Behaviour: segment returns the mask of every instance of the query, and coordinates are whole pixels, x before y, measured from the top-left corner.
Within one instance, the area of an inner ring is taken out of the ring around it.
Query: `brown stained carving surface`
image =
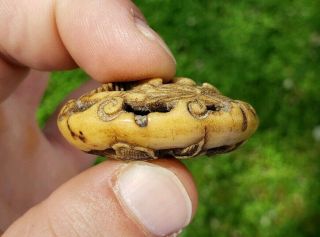
[[[79,131],[79,136],[78,136],[81,141],[85,143],[86,141],[86,139],[82,131]]]
[[[71,128],[69,122],[70,121],[67,121],[67,125],[68,131],[69,131],[71,136],[75,139],[79,139],[84,143],[86,143],[86,138],[83,132],[81,131],[78,132],[80,133],[75,133]]]
[[[242,107],[240,106],[241,113],[243,118],[242,121],[242,131],[245,131],[247,129],[248,125],[247,117],[246,113]]]
[[[59,129],[69,142],[88,153],[105,156],[116,159],[127,160],[145,160],[172,157],[183,159],[203,154],[213,155],[232,151],[238,147],[254,133],[258,125],[258,119],[254,110],[249,104],[223,96],[216,88],[208,83],[198,85],[192,80],[188,78],[174,78],[170,83],[163,83],[162,79],[156,78],[138,82],[118,83],[107,83],[75,100],[69,101],[60,112],[58,120]],[[156,131],[166,135],[168,143],[158,138],[155,129],[147,129],[157,127]],[[133,124],[125,129],[115,124],[129,124]],[[147,137],[151,145],[140,142]],[[179,137],[179,133],[183,133],[183,142]],[[94,139],[95,135],[104,139],[100,140]],[[196,136],[202,140],[196,141]],[[127,117],[128,113],[134,116]],[[93,130],[98,132],[96,134],[92,133]],[[107,142],[108,146],[101,141]],[[94,123],[90,121],[101,121]],[[151,115],[152,120],[148,120]],[[182,146],[178,144],[186,144]]]

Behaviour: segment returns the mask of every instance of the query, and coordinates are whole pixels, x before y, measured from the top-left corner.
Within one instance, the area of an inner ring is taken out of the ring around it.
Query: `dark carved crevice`
[[[185,152],[181,152],[187,148],[179,148],[163,149],[154,151],[154,153],[155,157],[160,158],[180,158],[193,157],[195,152],[198,148],[197,144],[190,148],[192,148]],[[210,156],[214,155],[219,154],[230,152],[234,150],[241,145],[244,141],[239,142],[233,145],[226,145],[213,148],[209,149],[205,151],[206,155]],[[110,148],[109,148],[105,150],[93,150],[86,152],[88,153],[101,156],[105,156],[109,158],[125,160],[129,158],[127,157],[117,157],[117,155],[114,149]],[[146,155],[144,159],[149,161],[150,157]],[[142,161],[141,157],[143,157],[142,155],[140,158]]]
[[[225,145],[209,149],[206,151],[206,155],[210,156],[218,154],[227,153],[232,151],[239,147],[244,141],[242,141],[233,145]]]
[[[145,116],[147,115],[152,111],[148,110],[148,108],[144,107],[143,106],[139,107],[138,106],[134,107],[130,104],[128,103],[124,103],[124,107],[123,109],[127,112],[134,113],[136,115]]]
[[[221,107],[222,106],[214,105],[216,104],[212,104],[210,105],[206,105],[207,110],[210,111],[219,111]]]
[[[172,110],[173,106],[169,106],[167,103],[163,103],[159,102],[151,104],[143,105],[135,105],[132,103],[125,102],[124,104],[124,108],[123,108],[126,112],[130,112],[135,114],[136,115],[145,116],[149,114],[150,113],[156,112],[165,113],[169,112]]]

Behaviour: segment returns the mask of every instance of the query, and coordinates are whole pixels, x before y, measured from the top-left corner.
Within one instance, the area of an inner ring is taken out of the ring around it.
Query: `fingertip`
[[[150,233],[157,236],[166,236],[178,233],[190,223],[196,209],[197,203],[197,198],[196,189],[190,174],[178,161],[159,161],[151,163],[139,161],[131,162],[119,169],[114,187],[116,195],[127,213],[143,228]]]
[[[163,167],[170,170],[171,171],[176,175],[183,184],[190,198],[192,205],[192,218],[195,214],[198,206],[198,193],[194,178],[193,177],[191,173],[187,168],[182,162],[175,159],[158,159],[152,162],[153,163]]]
[[[57,26],[63,43],[79,66],[85,69],[90,76],[101,82],[135,80],[156,77],[171,78],[175,73],[175,63],[172,55],[162,40],[143,20],[140,13],[131,1],[126,0],[116,1],[94,1],[88,0],[82,1],[82,4],[75,4],[75,1],[58,1],[56,6],[57,16]]]

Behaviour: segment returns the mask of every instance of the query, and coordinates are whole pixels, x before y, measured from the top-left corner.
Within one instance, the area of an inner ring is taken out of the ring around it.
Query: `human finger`
[[[175,64],[172,54],[158,34],[149,27],[138,8],[129,0],[85,0],[81,1],[61,0],[54,1],[44,0],[2,0],[0,4],[0,58],[8,63],[6,73],[13,82],[17,78],[21,78],[20,74],[15,76],[13,72],[17,71],[17,67],[30,68],[41,70],[58,70],[79,67],[83,68],[92,78],[102,82],[126,80],[136,80],[144,78],[156,77],[171,78],[175,73]],[[4,80],[0,80],[0,88],[5,88]],[[0,79],[4,76],[0,70]],[[9,92],[0,92],[5,95]]]
[[[31,236],[37,237],[66,236],[72,237],[93,236],[166,236],[176,233],[189,224],[197,206],[197,192],[191,175],[180,162],[172,160],[163,160],[152,163],[142,162],[133,162],[125,163],[117,161],[109,161],[88,170],[66,183],[56,191],[45,201],[32,209],[14,223],[2,237],[21,236],[27,232]]]

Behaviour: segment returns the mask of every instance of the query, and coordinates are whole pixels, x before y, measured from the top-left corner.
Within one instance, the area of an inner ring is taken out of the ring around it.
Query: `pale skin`
[[[35,119],[35,111],[46,87],[48,76],[48,71],[69,69],[81,67],[97,82],[92,81],[75,91],[72,96],[78,96],[103,82],[136,80],[155,77],[170,78],[175,75],[175,62],[161,40],[154,35],[147,37],[146,32],[142,33],[135,24],[135,18],[142,22],[144,18],[138,9],[130,0],[85,0],[81,1],[61,0],[0,0],[0,163],[0,233],[7,237],[22,236],[39,236],[46,237],[57,236],[57,233],[67,233],[66,236],[149,236],[142,225],[120,205],[113,192],[110,182],[114,177],[114,171],[124,163],[117,161],[108,161],[96,167],[91,167],[94,157],[81,152],[69,146],[59,133],[56,126],[56,113],[48,122],[44,130],[40,130]],[[186,189],[192,204],[192,216],[197,206],[197,192],[191,175],[185,167],[177,161],[163,160],[154,163],[174,172]],[[75,226],[64,225],[66,215]],[[85,227],[85,231],[77,232],[77,226]],[[84,194],[79,198],[78,193]],[[73,209],[67,209],[72,205]]]

